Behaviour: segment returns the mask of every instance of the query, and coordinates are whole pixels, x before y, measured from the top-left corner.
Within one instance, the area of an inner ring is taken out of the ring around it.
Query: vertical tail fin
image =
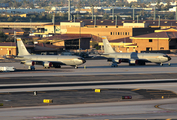
[[[29,55],[31,54],[29,53],[24,45],[24,44],[21,39],[22,38],[17,38],[17,42],[18,52],[18,56]]]
[[[111,46],[106,36],[102,36],[102,38],[104,46],[104,52],[107,53],[115,53],[115,52]]]

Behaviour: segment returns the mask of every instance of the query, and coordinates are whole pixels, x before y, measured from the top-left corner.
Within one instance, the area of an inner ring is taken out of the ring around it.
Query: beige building
[[[9,43],[0,43],[0,56],[9,55],[17,55],[16,51],[16,47],[15,43],[11,42],[7,42]]]

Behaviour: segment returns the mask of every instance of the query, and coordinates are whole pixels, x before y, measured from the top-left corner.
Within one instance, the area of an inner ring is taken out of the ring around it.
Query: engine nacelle
[[[25,65],[30,66],[34,66],[35,64],[35,62],[33,61],[25,61]]]
[[[137,65],[138,64],[138,60],[130,59],[129,62],[130,65]]]
[[[52,63],[50,62],[44,62],[43,66],[46,67],[51,67],[52,65]]]
[[[115,58],[114,59],[113,57],[112,62],[119,64],[121,63],[121,59]]]

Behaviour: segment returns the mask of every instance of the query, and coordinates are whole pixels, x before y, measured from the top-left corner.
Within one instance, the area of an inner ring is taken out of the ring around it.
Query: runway
[[[44,106],[31,107],[13,108],[8,108],[0,109],[0,113],[1,119],[5,120],[9,120],[11,119],[15,120],[24,119],[22,120],[29,119],[76,119],[127,119],[175,119],[176,117],[177,111],[176,107],[177,103],[176,104],[177,99],[166,99],[162,100],[138,101],[127,102],[123,102],[103,103],[83,104],[66,105]],[[158,106],[159,108],[155,107]]]
[[[122,63],[118,66],[120,67],[110,67],[111,65],[111,63],[107,62],[105,59],[101,60],[87,60],[86,64],[80,65],[78,69],[73,69],[72,67],[68,66],[62,66],[62,68],[60,69],[52,69],[54,68],[48,69],[43,69],[43,67],[38,65],[34,66],[36,67],[36,71],[27,71],[27,66],[22,65],[24,64],[16,63],[0,63],[0,66],[14,66],[18,71],[13,73],[7,74],[9,73],[4,74],[0,73],[0,77],[10,77],[25,76],[23,77],[30,76],[60,76],[87,75],[104,75],[123,74],[139,74],[158,73],[176,73],[177,69],[177,65],[176,60],[177,62],[177,57],[172,57],[172,58],[171,62],[170,60],[171,66],[168,66],[168,63],[165,63],[164,66],[160,66],[153,63],[147,63],[147,65],[145,66],[128,66],[128,64],[126,63]]]
[[[124,118],[131,119],[162,119],[177,118],[177,112],[176,105],[177,107],[176,97],[172,98],[164,95],[163,90],[171,91],[175,96],[177,92],[177,62],[176,64],[177,57],[172,57],[171,66],[168,66],[168,62],[163,66],[159,66],[155,64],[147,64],[147,66],[129,66],[125,63],[121,64],[117,68],[110,67],[110,63],[105,60],[88,60],[85,65],[80,65],[78,69],[74,69],[69,66],[64,66],[60,69],[44,69],[40,66],[36,66],[36,71],[28,71],[26,66],[21,65],[18,63],[0,63],[0,66],[14,66],[18,70],[15,72],[6,72],[0,73],[0,93],[16,92],[27,92],[40,91],[42,92],[56,90],[64,91],[71,90],[68,95],[72,96],[65,96],[65,101],[73,100],[78,101],[73,98],[79,98],[81,100],[88,99],[93,95],[99,95],[98,97],[94,96],[95,101],[106,100],[108,102],[88,103],[83,103],[60,105],[47,104],[47,106],[42,104],[42,100],[46,95],[44,95],[48,93],[41,93],[41,95],[44,94],[37,103],[42,106],[15,107],[9,108],[0,108],[0,117],[5,120],[12,119],[81,119],[120,119]],[[129,94],[133,96],[133,100],[124,101],[120,101],[120,97],[127,92],[114,92],[109,91],[98,94],[97,93],[91,94],[87,92],[84,92],[84,90],[93,90],[95,89],[114,89],[118,90],[122,89],[130,89]],[[150,97],[155,94],[158,96],[158,99],[144,99],[140,93],[136,92],[141,89],[151,91],[149,94]],[[1,98],[0,102],[6,104],[11,102],[14,103],[15,101],[10,95],[0,94]],[[83,90],[84,94],[80,94],[80,98],[76,96],[72,90],[77,91]],[[25,93],[24,95],[21,93],[22,101],[26,100],[30,100],[30,98],[25,98]],[[48,99],[49,98],[56,100],[52,95],[47,95]],[[152,90],[162,91],[157,94]],[[109,102],[110,98],[116,100],[116,101]],[[19,93],[14,95],[18,98]],[[20,87],[13,87],[11,86],[22,86]],[[39,94],[36,98],[41,96]],[[35,97],[30,95],[32,98]],[[118,93],[115,95],[113,94]]]

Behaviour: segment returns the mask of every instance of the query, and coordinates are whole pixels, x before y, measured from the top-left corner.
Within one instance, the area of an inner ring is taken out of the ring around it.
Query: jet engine
[[[121,59],[115,58],[111,60],[113,61],[111,62],[117,62],[115,63],[119,64],[121,63]]]
[[[51,67],[52,65],[52,63],[50,62],[44,62],[43,66],[46,67]]]
[[[129,65],[137,65],[138,64],[138,60],[130,59],[129,61]]]
[[[34,66],[35,64],[35,62],[33,61],[25,61],[25,65],[30,66]]]

